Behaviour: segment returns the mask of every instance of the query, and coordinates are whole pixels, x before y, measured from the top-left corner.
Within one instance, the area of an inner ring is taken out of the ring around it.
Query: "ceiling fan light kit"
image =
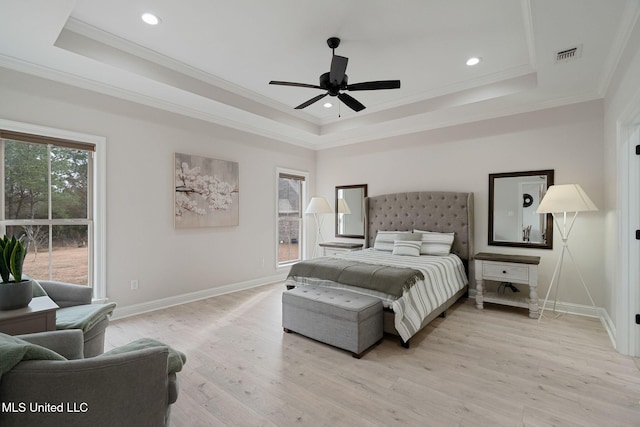
[[[374,81],[351,84],[348,83],[348,77],[346,73],[348,58],[341,56],[335,54],[335,49],[340,45],[340,39],[336,37],[332,37],[327,40],[327,44],[332,50],[332,58],[330,71],[322,74],[319,79],[319,85],[279,81],[270,81],[269,84],[277,85],[301,87],[325,90],[326,92],[316,96],[295,107],[295,109],[302,109],[307,107],[329,95],[337,98],[354,111],[358,112],[366,108],[362,103],[343,91],[352,91],[394,89],[400,88],[400,80],[394,80]]]

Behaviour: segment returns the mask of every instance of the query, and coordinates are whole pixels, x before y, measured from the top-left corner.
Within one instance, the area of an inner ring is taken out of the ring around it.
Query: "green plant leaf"
[[[11,256],[10,261],[10,270],[16,283],[22,281],[22,274],[23,264],[26,253],[24,246],[21,242],[17,242],[14,246]]]
[[[14,281],[18,282],[22,280],[22,272],[24,261],[27,251],[23,243],[14,236],[10,239],[6,235],[2,238],[0,238],[0,274],[3,283],[9,282],[12,275]]]
[[[7,240],[4,247],[2,255],[3,261],[6,266],[8,275],[12,274],[10,262],[13,249],[12,241],[11,240]],[[2,281],[7,282],[10,280],[8,276],[6,279],[4,277]]]
[[[2,279],[2,282],[5,283],[9,281],[9,277],[10,275],[9,271],[9,267],[7,264],[2,252],[1,254],[0,252],[0,275]]]

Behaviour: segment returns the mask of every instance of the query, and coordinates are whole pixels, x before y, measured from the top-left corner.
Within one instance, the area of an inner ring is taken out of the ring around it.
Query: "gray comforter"
[[[303,261],[293,265],[289,273],[289,277],[311,277],[374,290],[399,297],[419,280],[424,280],[424,276],[421,271],[414,269],[371,264],[348,260],[332,258],[319,258]]]

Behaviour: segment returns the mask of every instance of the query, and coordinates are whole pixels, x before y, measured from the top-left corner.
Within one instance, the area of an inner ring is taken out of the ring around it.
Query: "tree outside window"
[[[91,285],[91,260],[90,229],[92,225],[90,208],[92,153],[91,149],[72,148],[0,138],[2,144],[4,176],[2,217],[0,222],[6,234],[22,238],[29,249],[24,269],[26,274],[38,279],[46,279]]]
[[[298,261],[302,259],[302,233],[303,227],[302,206],[303,188],[305,184],[305,177],[287,173],[279,173],[278,180],[278,205],[277,209],[278,227],[278,265],[286,265]]]

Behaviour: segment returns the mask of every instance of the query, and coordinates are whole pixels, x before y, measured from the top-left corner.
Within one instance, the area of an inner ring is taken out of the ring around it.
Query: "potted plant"
[[[2,281],[0,284],[0,310],[10,310],[28,306],[33,296],[32,283],[30,279],[23,280],[22,271],[23,265],[27,250],[21,241],[14,236],[10,239],[5,235],[0,241],[0,274]]]

